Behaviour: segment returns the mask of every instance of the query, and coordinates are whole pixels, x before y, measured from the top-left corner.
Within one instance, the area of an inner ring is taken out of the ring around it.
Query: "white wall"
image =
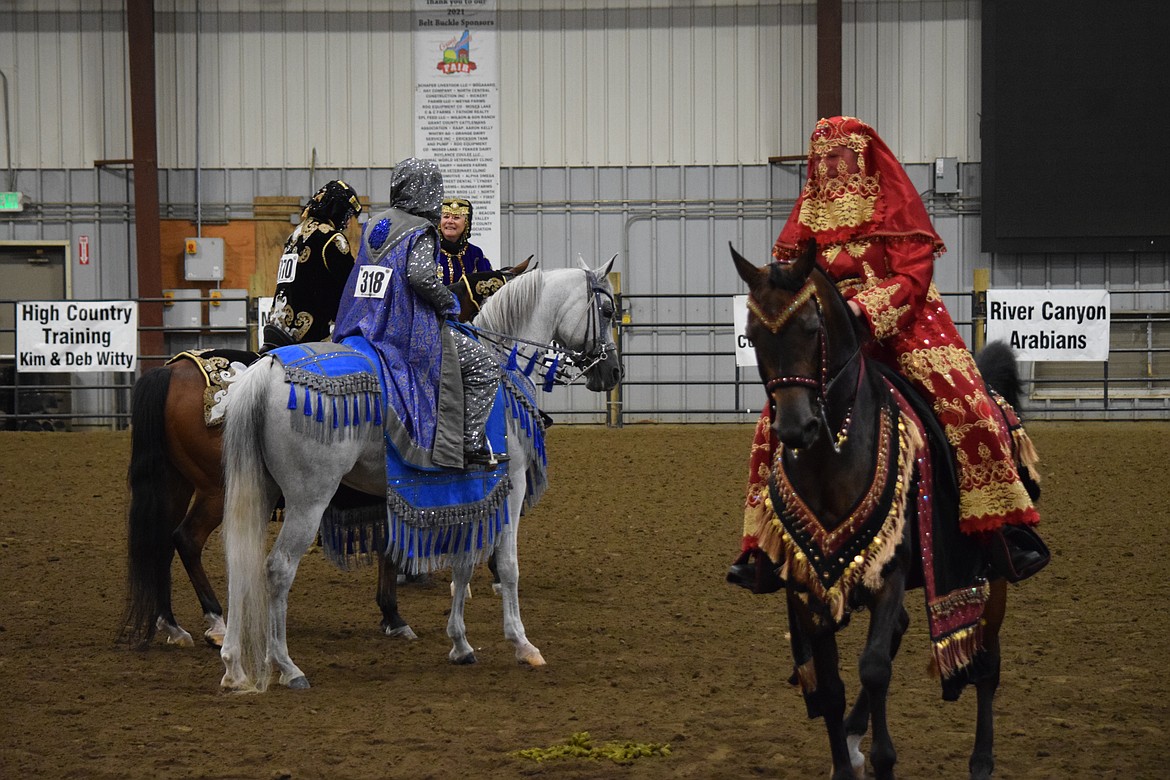
[[[502,163],[504,167],[708,165],[760,164],[771,156],[802,153],[816,115],[816,0],[499,0]],[[413,152],[410,2],[403,0],[157,0],[156,13],[158,163],[161,168],[387,167]],[[88,168],[96,160],[132,156],[124,3],[113,0],[0,0],[0,68],[9,78],[13,168]],[[843,110],[872,122],[903,162],[924,162],[943,155],[978,161],[980,0],[844,0]]]

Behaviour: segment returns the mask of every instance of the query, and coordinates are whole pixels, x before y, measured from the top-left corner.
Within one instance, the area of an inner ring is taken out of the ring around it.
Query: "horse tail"
[[[229,676],[234,668],[243,673],[243,679],[233,681],[233,687],[262,691],[267,688],[270,672],[267,656],[269,625],[265,551],[267,519],[272,509],[266,484],[270,480],[261,451],[264,429],[265,393],[275,362],[262,358],[233,383],[227,395],[223,443],[223,464],[226,488],[223,530],[228,578],[227,628],[222,653]]]
[[[172,537],[173,525],[165,520],[173,514],[172,495],[177,489],[175,472],[168,455],[165,425],[165,407],[172,372],[165,366],[150,370],[137,380],[132,390],[131,431],[131,453],[127,479],[130,493],[127,541],[127,604],[118,641],[126,641],[132,646],[145,647],[155,635],[157,618],[164,612],[170,612],[171,566],[175,549]]]
[[[1023,384],[1021,380],[1015,355],[1011,348],[1004,341],[995,341],[987,344],[976,357],[976,363],[987,385],[998,393],[1011,406],[1011,415],[1005,416],[1016,448],[1021,480],[1033,501],[1039,500],[1041,475],[1038,469],[1039,456],[1020,419]],[[1012,416],[1017,418],[1013,425]]]
[[[986,383],[1003,397],[1015,410],[1019,411],[1023,388],[1023,383],[1020,377],[1015,355],[1009,346],[1004,341],[995,341],[987,344],[976,356],[976,363]]]

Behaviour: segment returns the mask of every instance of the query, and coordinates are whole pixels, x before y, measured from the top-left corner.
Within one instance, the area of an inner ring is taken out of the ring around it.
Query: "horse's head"
[[[614,255],[607,263],[596,269],[591,268],[578,256],[578,267],[584,272],[585,282],[584,289],[579,292],[570,292],[562,315],[558,320],[554,339],[579,355],[573,361],[586,375],[586,388],[595,392],[607,391],[616,386],[622,377],[623,370],[612,332],[613,322],[617,311],[613,288],[607,277],[618,255]]]
[[[514,339],[525,344],[564,353],[566,357],[560,368],[570,364],[586,377],[586,386],[590,391],[600,392],[612,389],[621,379],[622,369],[612,330],[616,307],[613,290],[608,275],[617,256],[594,271],[579,259],[579,268],[544,270],[528,267],[527,271],[502,287],[499,292],[485,301],[474,325],[482,331]]]
[[[808,249],[794,262],[756,267],[732,248],[732,257],[739,275],[749,286],[747,329],[745,334],[753,344],[760,374],[770,401],[774,405],[773,428],[784,446],[798,449],[810,447],[823,430],[823,408],[826,385],[825,331],[816,278],[811,274],[815,266],[816,246],[811,241]]]

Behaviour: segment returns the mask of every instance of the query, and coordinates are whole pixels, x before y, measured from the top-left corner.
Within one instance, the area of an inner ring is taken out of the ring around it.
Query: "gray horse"
[[[230,389],[223,453],[226,487],[224,534],[229,584],[227,630],[221,653],[225,668],[221,686],[235,691],[265,691],[274,663],[281,683],[293,688],[308,688],[310,683],[288,654],[286,632],[288,597],[300,560],[315,538],[330,497],[341,483],[373,495],[385,494],[385,455],[382,427],[368,422],[350,427],[348,433],[327,442],[299,430],[287,406],[289,391],[283,367],[269,356],[252,365]],[[620,381],[621,369],[611,330],[615,311],[613,291],[606,277],[616,257],[594,271],[579,260],[580,268],[532,271],[509,283],[487,301],[474,323],[485,333],[505,334],[503,352],[512,347],[509,339],[545,346],[555,341],[565,352],[582,357],[587,389],[597,392],[609,390]],[[538,667],[546,661],[527,637],[519,613],[516,533],[522,508],[529,496],[537,455],[527,432],[508,414],[508,522],[495,534],[480,559],[494,552],[502,589],[504,636],[513,644],[517,661]],[[452,663],[475,663],[474,652],[465,635],[464,603],[475,562],[464,556],[450,558],[454,588],[447,632],[453,643],[448,657]],[[285,498],[285,521],[266,560],[266,521],[280,494]]]

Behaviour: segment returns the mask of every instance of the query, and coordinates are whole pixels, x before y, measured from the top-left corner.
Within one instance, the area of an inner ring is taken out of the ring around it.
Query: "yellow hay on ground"
[[[517,751],[512,755],[541,762],[552,759],[572,758],[607,759],[620,764],[628,764],[639,758],[655,756],[669,756],[671,752],[668,744],[617,742],[611,742],[596,746],[592,745],[590,734],[586,732],[574,733],[566,743],[545,748],[530,748]]]

